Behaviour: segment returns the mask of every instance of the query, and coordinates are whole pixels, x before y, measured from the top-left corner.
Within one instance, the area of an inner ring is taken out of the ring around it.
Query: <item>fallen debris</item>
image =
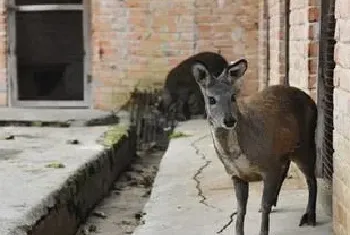
[[[108,217],[106,216],[105,213],[98,211],[94,211],[93,214],[94,216],[104,219]]]

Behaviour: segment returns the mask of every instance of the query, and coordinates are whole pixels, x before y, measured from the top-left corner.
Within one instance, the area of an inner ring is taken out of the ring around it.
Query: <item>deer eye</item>
[[[216,102],[215,98],[211,96],[208,97],[209,103],[210,105],[214,105]]]
[[[232,102],[235,102],[236,100],[236,95],[234,94],[232,94],[231,99]]]

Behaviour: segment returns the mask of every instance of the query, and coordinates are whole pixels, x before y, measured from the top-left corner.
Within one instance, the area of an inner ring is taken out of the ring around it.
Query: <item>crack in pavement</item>
[[[209,204],[205,201],[207,200],[201,187],[201,183],[199,179],[198,178],[200,174],[202,174],[205,169],[206,168],[210,165],[212,161],[208,160],[207,159],[204,153],[200,152],[200,150],[198,146],[196,146],[196,144],[205,138],[210,135],[205,135],[195,140],[191,145],[196,151],[196,155],[201,156],[201,159],[205,161],[205,162],[196,172],[193,177],[193,179],[196,183],[196,188],[198,192],[197,196],[201,198],[199,202],[199,203],[212,208],[216,209],[217,208]],[[233,217],[238,214],[237,213],[236,211],[231,214],[228,222],[222,226],[222,228],[217,232],[215,233],[220,234],[226,230],[233,222]]]
[[[220,234],[228,228],[233,222],[233,218],[236,214],[237,216],[237,212],[233,212],[230,216],[230,220],[225,224],[223,225],[221,229],[216,233],[219,234]]]
[[[214,208],[213,206],[209,205],[206,201],[207,198],[205,196],[202,189],[201,188],[201,184],[199,179],[198,178],[198,177],[203,171],[211,162],[212,161],[206,161],[206,163],[199,168],[192,179],[196,181],[196,188],[198,192],[197,196],[201,197],[200,201],[198,202],[206,206]]]
[[[207,198],[205,196],[203,191],[201,187],[201,183],[198,177],[199,177],[199,175],[203,173],[204,169],[208,167],[211,163],[213,161],[207,160],[205,154],[200,152],[200,150],[196,145],[198,142],[209,136],[209,134],[207,134],[195,140],[191,145],[196,151],[195,154],[202,157],[200,158],[206,162],[197,170],[192,179],[196,182],[196,186],[197,192],[198,190],[197,196],[201,198],[199,202],[199,203],[204,205],[208,207],[215,208],[214,206],[210,205],[206,202]]]

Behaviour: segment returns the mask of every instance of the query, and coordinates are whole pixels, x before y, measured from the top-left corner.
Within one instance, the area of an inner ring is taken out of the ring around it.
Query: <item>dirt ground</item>
[[[109,196],[106,197],[94,210],[91,215],[87,220],[85,224],[82,225],[76,235],[98,234],[103,235],[119,235],[132,234],[136,227],[141,223],[143,223],[143,209],[150,196],[154,179],[158,170],[159,165],[164,152],[156,149],[151,150],[146,153],[138,153],[138,156],[131,166],[124,172],[114,184]]]

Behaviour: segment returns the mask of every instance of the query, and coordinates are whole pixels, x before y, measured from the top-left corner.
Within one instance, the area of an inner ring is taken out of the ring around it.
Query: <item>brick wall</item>
[[[285,0],[266,0],[264,1],[260,1],[259,7],[260,11],[259,36],[259,54],[260,52],[259,59],[260,57],[259,66],[259,77],[260,89],[268,85],[282,84],[284,80],[285,72],[285,41],[284,37],[285,25]],[[268,41],[268,45],[266,44]]]
[[[129,93],[135,87],[162,86],[168,71],[182,60],[195,53],[206,50],[215,51],[220,50],[222,54],[230,60],[235,60],[242,56],[249,60],[249,68],[243,90],[245,94],[258,90],[257,52],[258,48],[258,1],[254,0],[221,1],[223,5],[219,6],[219,0],[184,0],[180,1],[160,0],[127,0],[123,1],[105,0],[98,1],[91,1],[91,42],[92,51],[91,60],[91,69],[93,81],[92,99],[93,107],[99,109],[110,109],[118,107],[128,99]],[[7,72],[6,53],[7,41],[5,0],[0,0],[0,69],[0,105],[7,105]]]
[[[334,214],[333,225],[334,231],[336,235],[349,234],[350,226],[350,210],[349,203],[350,197],[349,193],[350,189],[350,159],[349,157],[350,147],[350,79],[349,81],[350,67],[350,3],[346,0],[335,0],[335,9],[336,27],[335,36],[336,42],[334,54],[336,65],[334,72],[334,129],[333,133],[334,137],[334,164],[333,187],[334,192],[333,197],[333,216]]]
[[[259,7],[258,5],[259,13],[259,23],[258,28],[259,26],[258,35],[258,74],[259,90],[262,90],[266,85],[266,81],[268,74],[267,75],[267,70],[268,66],[267,65],[268,61],[267,58],[268,54],[267,49],[268,51],[267,42],[267,14],[266,10],[265,1],[259,1]]]
[[[95,108],[104,109],[114,108],[125,102],[130,91],[137,85],[144,87],[151,85],[162,85],[168,71],[182,60],[195,53],[205,50],[220,51],[229,61],[245,56],[250,62],[244,86],[244,94],[249,93],[258,89],[257,57],[258,39],[257,31],[258,27],[258,2],[254,0],[225,1],[222,9],[215,0],[191,0],[181,1],[159,0],[132,0],[122,1],[102,0],[93,2],[92,11],[93,18],[92,25],[93,33],[92,37],[93,43],[93,62],[92,66],[94,83],[93,96]]]
[[[284,22],[285,18],[284,4],[284,0],[268,0],[269,8],[270,32],[270,70],[269,85],[279,84],[283,84],[284,74],[285,57],[284,54],[284,42],[285,44],[284,36],[284,32],[285,26]]]
[[[299,87],[316,99],[316,85],[317,69],[319,24],[320,2],[319,0],[297,0],[293,1],[290,1],[290,38],[289,81],[290,85]]]

